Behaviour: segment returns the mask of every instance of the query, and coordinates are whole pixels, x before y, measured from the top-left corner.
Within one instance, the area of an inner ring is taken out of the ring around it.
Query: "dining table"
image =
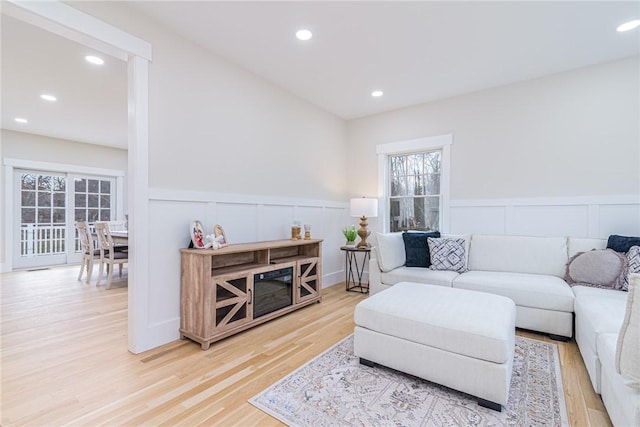
[[[127,245],[128,243],[128,230],[112,230],[110,231],[114,244],[119,245],[117,244],[123,245],[121,244]]]

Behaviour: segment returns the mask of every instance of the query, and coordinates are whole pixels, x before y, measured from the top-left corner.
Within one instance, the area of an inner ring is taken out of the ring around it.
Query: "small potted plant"
[[[355,246],[355,242],[357,235],[357,229],[355,225],[350,225],[352,226],[345,226],[342,231],[346,239],[346,246]]]

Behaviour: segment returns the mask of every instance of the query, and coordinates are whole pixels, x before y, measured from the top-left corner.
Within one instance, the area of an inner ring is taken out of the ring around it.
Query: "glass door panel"
[[[25,268],[66,263],[67,237],[66,214],[67,210],[66,195],[67,180],[65,175],[25,171],[16,171],[15,181],[16,183],[15,196],[17,200],[16,225],[14,229],[14,240],[17,244],[15,263],[15,268]]]

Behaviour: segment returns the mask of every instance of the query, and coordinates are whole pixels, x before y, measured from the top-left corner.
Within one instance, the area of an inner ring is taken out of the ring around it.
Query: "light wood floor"
[[[7,273],[0,276],[1,320],[1,422],[2,426],[45,425],[163,425],[272,426],[280,423],[247,403],[248,399],[352,332],[353,307],[364,296],[345,292],[343,286],[337,285],[323,291],[323,301],[215,344],[207,352],[191,341],[177,341],[139,355],[127,352],[127,287],[115,281],[111,291],[76,281],[78,267],[63,267],[44,271]],[[568,412],[571,426],[604,426],[611,425],[600,398],[594,393],[575,343],[558,343]],[[540,335],[519,333],[530,337],[548,340]]]

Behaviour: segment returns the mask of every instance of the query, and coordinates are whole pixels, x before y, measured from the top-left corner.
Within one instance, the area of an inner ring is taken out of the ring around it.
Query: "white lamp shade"
[[[363,216],[368,217],[377,217],[378,209],[378,200],[374,198],[363,198],[355,198],[350,200],[350,215],[353,217],[359,217]]]

